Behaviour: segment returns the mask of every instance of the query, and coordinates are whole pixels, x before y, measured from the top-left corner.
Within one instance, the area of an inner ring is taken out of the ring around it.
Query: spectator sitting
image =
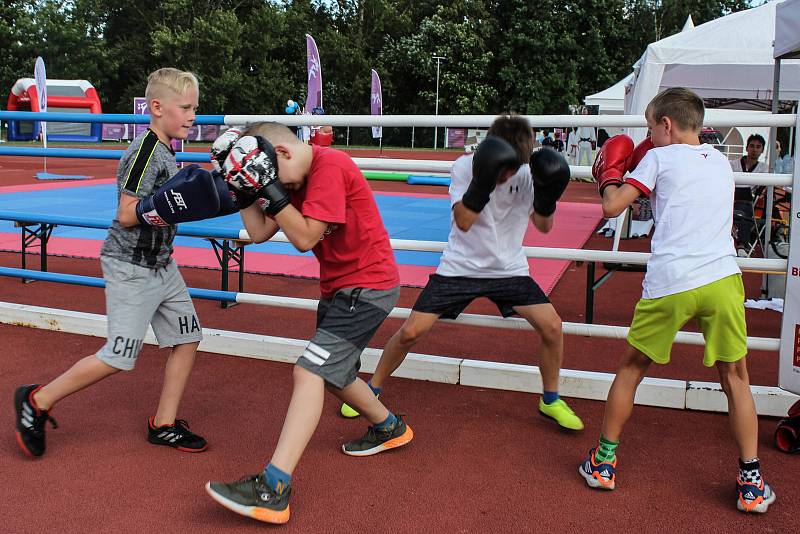
[[[748,185],[735,187],[734,208],[734,225],[737,231],[736,243],[737,255],[741,257],[747,257],[752,247],[752,235],[754,227],[754,203],[753,188]],[[765,146],[765,139],[760,134],[753,134],[747,138],[746,154],[739,159],[729,161],[733,172],[758,173],[765,173],[769,172],[765,163],[759,161]]]

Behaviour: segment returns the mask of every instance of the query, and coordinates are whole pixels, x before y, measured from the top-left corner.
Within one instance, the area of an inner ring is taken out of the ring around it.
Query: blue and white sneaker
[[[738,494],[737,509],[746,513],[766,513],[768,508],[776,499],[776,495],[770,486],[765,483],[762,479],[758,485],[751,483],[744,482],[740,479],[737,479],[737,488]]]
[[[613,462],[597,462],[595,458],[596,453],[596,449],[592,448],[586,458],[579,467],[578,471],[585,480],[589,487],[605,490],[613,490],[615,487],[615,474],[617,462],[616,457]]]

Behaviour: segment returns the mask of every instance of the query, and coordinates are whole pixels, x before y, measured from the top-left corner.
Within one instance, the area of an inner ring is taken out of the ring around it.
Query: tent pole
[[[785,148],[785,152],[791,157],[791,151],[794,144],[796,133],[796,129],[791,127],[790,131],[789,142]],[[797,114],[798,112],[798,106],[796,102],[792,109],[792,113]]]
[[[763,252],[764,257],[768,257],[770,248],[772,215],[774,198],[774,186],[768,186],[764,213],[765,225]],[[781,60],[776,58],[774,62],[774,67],[772,109],[772,114],[777,114],[779,109],[779,96],[780,74]],[[777,133],[777,127],[770,127],[768,154],[769,172],[774,172],[775,164],[776,150],[775,141]],[[764,274],[762,277],[761,296],[768,296],[769,291],[768,282],[768,275]]]

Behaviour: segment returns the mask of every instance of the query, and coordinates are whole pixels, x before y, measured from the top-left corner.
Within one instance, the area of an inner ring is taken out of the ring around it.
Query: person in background
[[[783,146],[780,140],[776,140],[776,158],[774,172],[780,174],[791,174],[793,171],[793,159],[788,152],[783,150]]]
[[[749,185],[735,187],[734,204],[734,225],[736,229],[736,248],[738,257],[747,257],[752,247],[752,236],[755,225],[754,218],[754,188]],[[767,165],[759,160],[765,147],[765,140],[760,134],[753,134],[748,137],[746,147],[746,154],[737,160],[731,160],[730,164],[733,172],[756,173],[769,173]]]

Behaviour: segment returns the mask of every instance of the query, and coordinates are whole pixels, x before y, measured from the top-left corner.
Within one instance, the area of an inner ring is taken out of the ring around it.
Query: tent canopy
[[[625,86],[629,84],[633,77],[633,72],[612,86],[604,90],[584,98],[585,105],[595,105],[599,106],[599,114],[622,114],[624,111],[624,102]]]
[[[776,7],[776,23],[775,32],[774,55],[775,59],[783,59],[800,58],[800,0],[787,0]]]
[[[676,86],[687,87],[705,99],[716,99],[721,104],[741,104],[766,103],[772,99],[775,26],[776,7],[781,2],[770,2],[763,5],[716,19],[650,44],[634,68],[634,78],[625,98],[625,109],[627,114],[642,114],[650,100],[662,89]],[[782,100],[800,100],[800,60],[783,61],[781,72],[781,88],[780,95]]]

